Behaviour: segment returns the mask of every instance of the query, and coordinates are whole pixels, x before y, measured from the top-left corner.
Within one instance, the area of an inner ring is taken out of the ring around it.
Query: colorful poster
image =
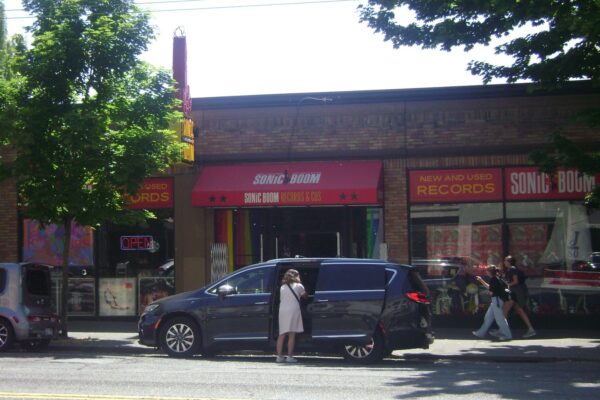
[[[95,280],[92,278],[68,278],[69,288],[68,311],[68,316],[82,316],[95,315]]]
[[[175,285],[174,278],[156,277],[139,278],[139,287],[138,291],[139,295],[138,309],[138,313],[141,314],[147,305],[159,299],[175,294]]]
[[[63,264],[64,227],[52,224],[41,226],[36,220],[25,219],[23,223],[23,261],[30,262],[35,262],[58,266]],[[94,245],[93,240],[93,232],[92,228],[78,225],[73,221],[71,228],[71,236],[69,265],[90,266],[94,265],[93,252]]]
[[[475,265],[484,264],[494,264],[499,265],[502,260],[502,245],[501,224],[494,224],[490,225],[431,225],[427,226],[427,258],[434,259],[453,257],[473,259]]]
[[[99,281],[99,316],[136,316],[136,278],[101,278]]]
[[[538,266],[546,248],[548,241],[548,224],[541,223],[537,224],[534,223],[530,224],[521,223],[509,225],[509,253],[515,257],[520,269],[530,276],[541,276],[543,272],[543,268]]]

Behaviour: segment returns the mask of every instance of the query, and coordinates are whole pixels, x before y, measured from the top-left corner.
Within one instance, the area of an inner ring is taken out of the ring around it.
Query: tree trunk
[[[68,336],[67,312],[68,302],[68,293],[69,271],[70,250],[71,234],[71,227],[72,217],[66,217],[64,220],[64,229],[63,252],[62,279],[61,308],[60,306],[61,314],[61,334],[64,338]]]

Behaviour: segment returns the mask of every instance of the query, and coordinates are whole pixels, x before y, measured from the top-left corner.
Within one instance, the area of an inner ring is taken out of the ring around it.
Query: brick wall
[[[194,111],[194,117],[200,130],[196,148],[198,160],[217,160],[225,158],[259,159],[268,157],[274,159],[317,157],[321,154],[342,157],[364,156],[376,158],[380,154],[410,157],[435,152],[442,154],[447,151],[476,153],[483,147],[488,154],[496,146],[528,146],[528,149],[546,143],[549,134],[559,128],[575,141],[584,142],[595,140],[595,132],[574,121],[573,117],[577,111],[600,102],[600,95],[571,96],[547,96],[487,99],[422,101],[352,105],[331,105],[205,110]]]

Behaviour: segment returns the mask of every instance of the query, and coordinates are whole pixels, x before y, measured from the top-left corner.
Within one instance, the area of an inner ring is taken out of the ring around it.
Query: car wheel
[[[185,317],[180,317],[167,321],[161,330],[160,339],[161,347],[169,356],[176,357],[190,357],[197,353],[200,346],[200,331],[197,325],[192,319]]]
[[[377,330],[374,334],[370,342],[364,345],[345,345],[343,351],[344,358],[350,361],[358,363],[370,363],[379,361],[383,358],[385,351],[383,338],[380,331]]]
[[[37,352],[45,350],[48,346],[51,340],[47,339],[43,339],[41,340],[29,340],[21,342],[20,343],[21,348],[29,352]]]
[[[0,318],[0,352],[6,351],[12,347],[15,337],[13,329],[10,323],[6,320]]]

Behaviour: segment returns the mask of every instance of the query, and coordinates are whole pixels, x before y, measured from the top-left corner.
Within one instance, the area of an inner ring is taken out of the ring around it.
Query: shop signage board
[[[382,165],[381,161],[350,161],[346,162],[307,162],[210,166],[204,168],[192,192],[192,205],[212,207],[259,207],[323,205],[380,205],[382,200],[381,179]]]
[[[582,200],[595,187],[600,184],[600,174],[593,176],[581,174],[576,169],[559,169],[552,180],[549,175],[540,172],[538,168],[533,166],[520,167],[475,169],[419,170],[413,170],[409,172],[410,203],[454,203],[496,201],[559,200]]]
[[[460,169],[438,170],[414,170],[409,172],[410,196],[410,202],[415,203],[469,202],[486,201],[502,201],[502,168],[485,168],[483,169]]]
[[[136,194],[132,196],[128,196],[128,207],[131,209],[152,209],[173,208],[173,178],[146,178],[141,187]]]
[[[576,169],[559,169],[553,179],[547,174],[541,173],[537,167],[516,167],[512,168],[505,168],[506,201],[537,200],[582,200],[584,196],[600,183],[600,174],[593,176],[581,174]]]

